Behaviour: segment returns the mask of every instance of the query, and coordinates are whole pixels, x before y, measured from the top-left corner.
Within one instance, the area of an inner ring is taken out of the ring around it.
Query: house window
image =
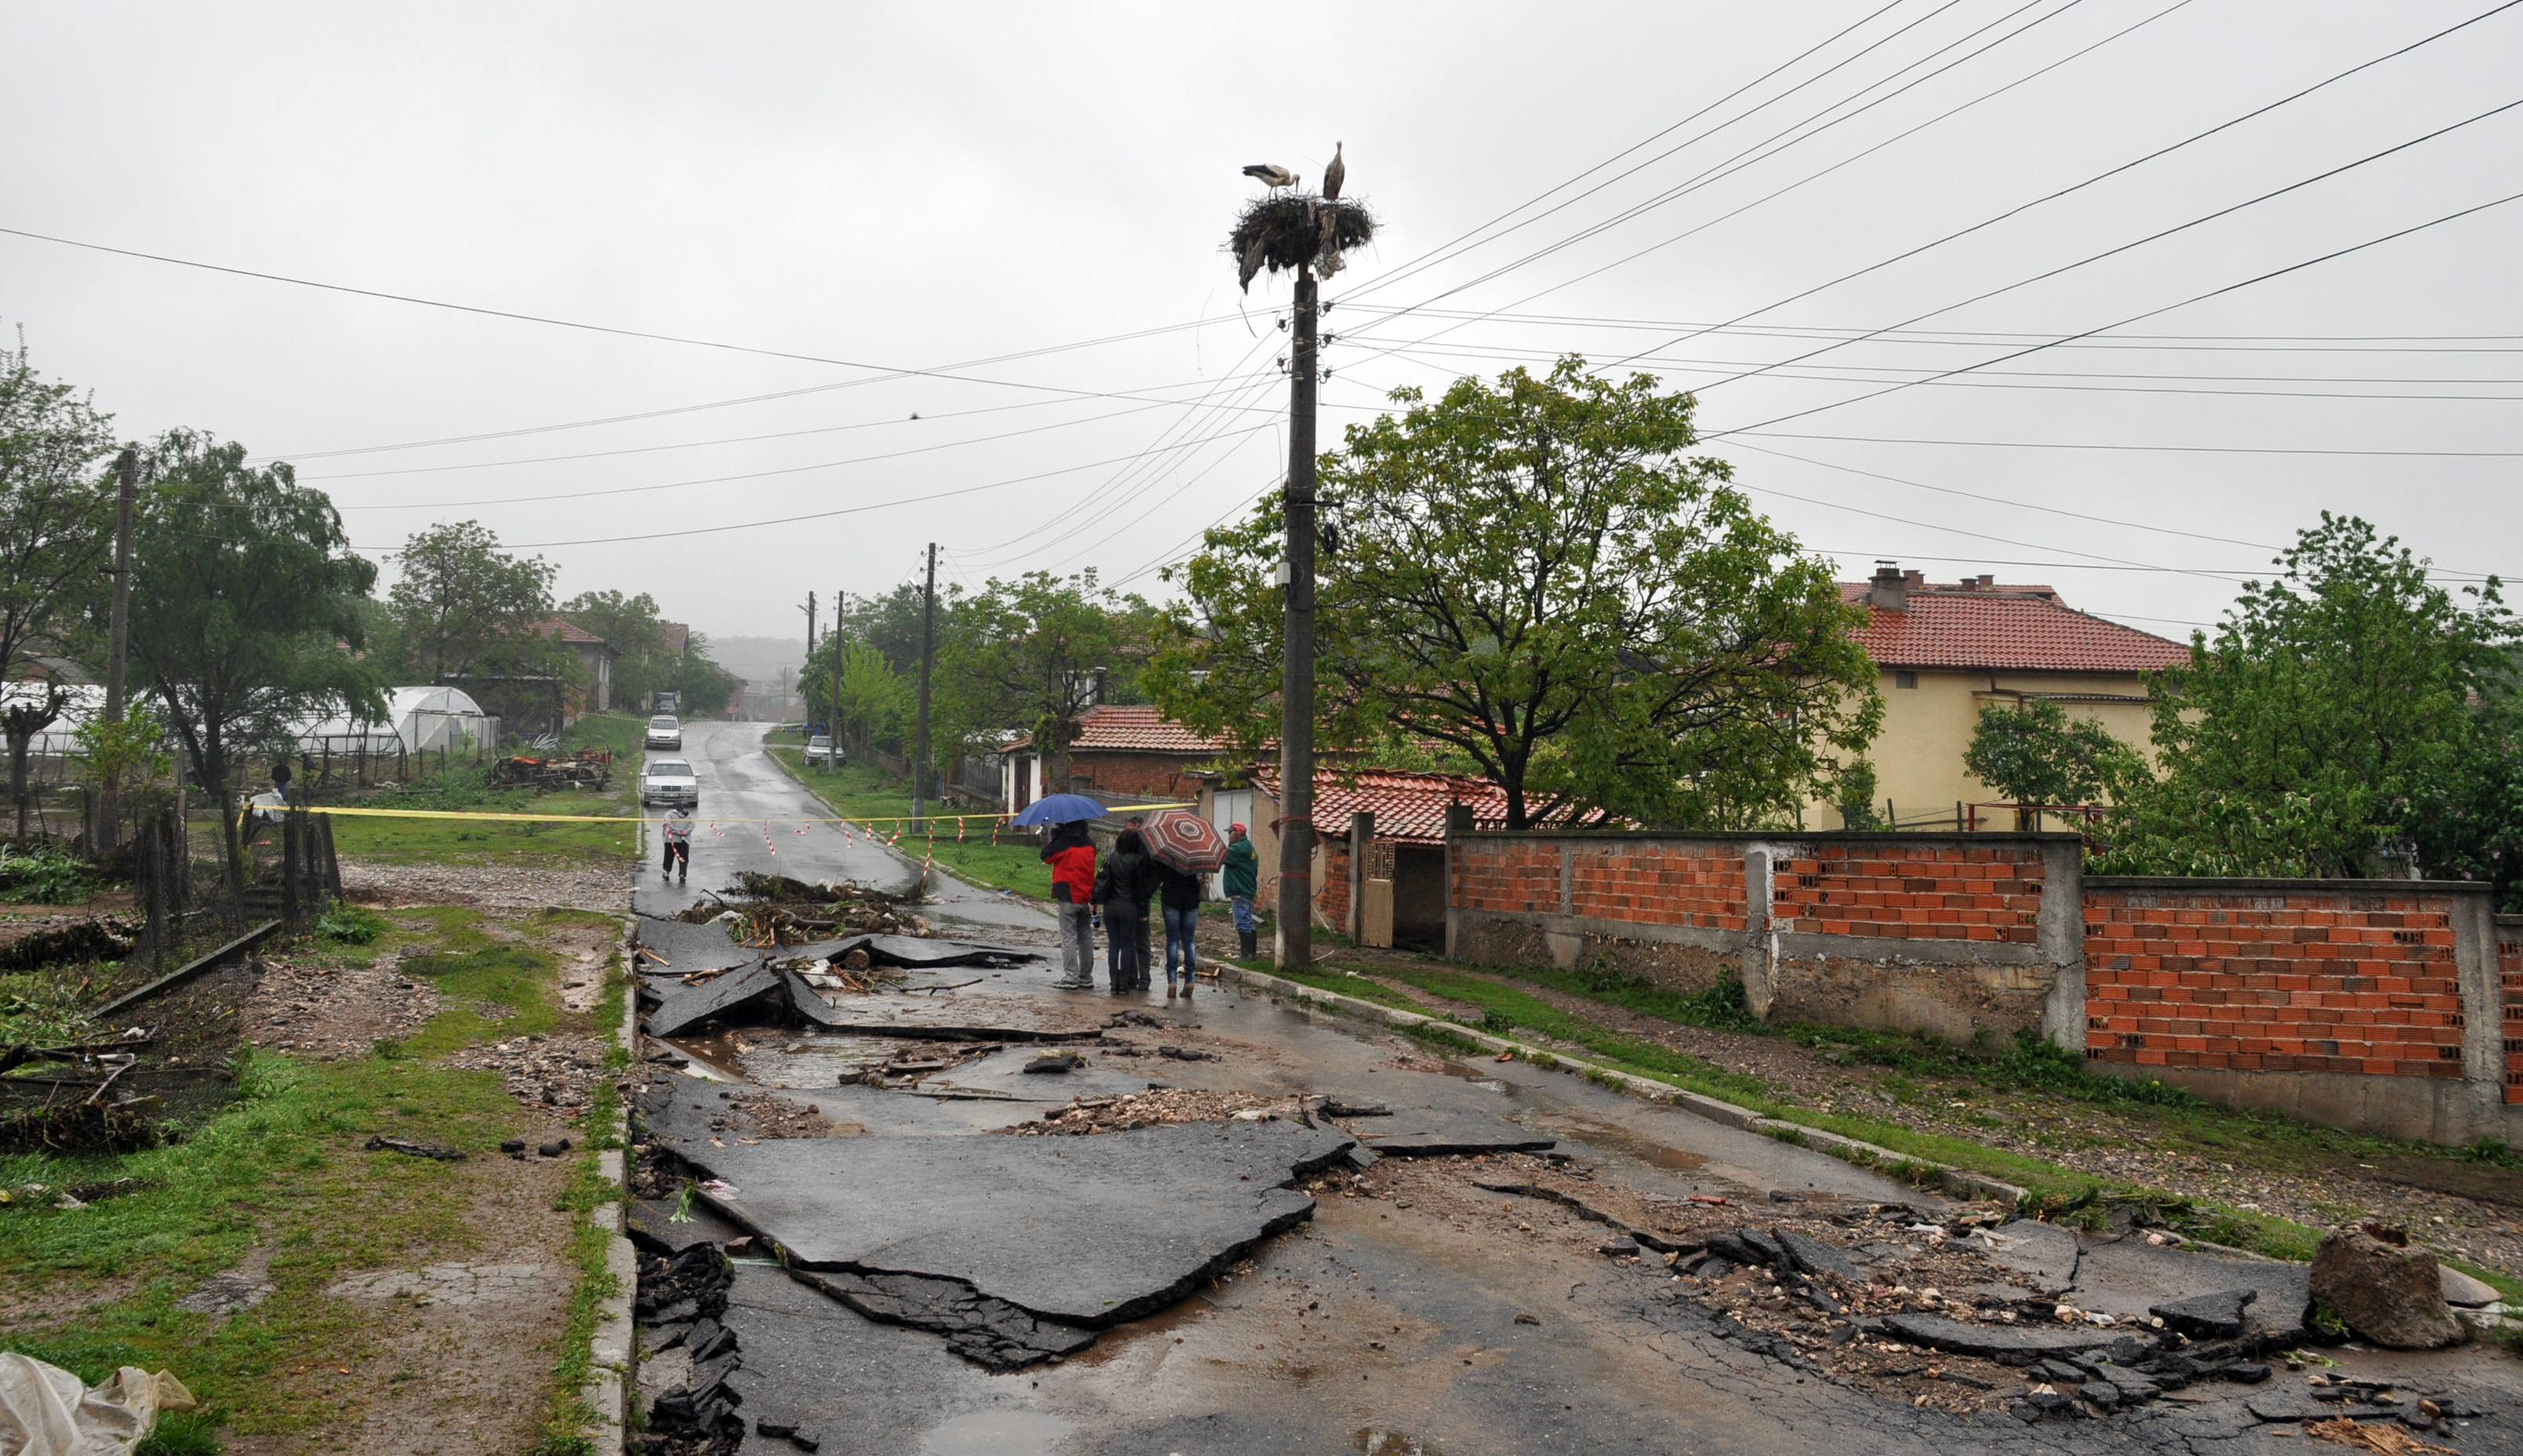
[[[1899,670],[1894,673],[1894,684],[1896,688],[1906,689],[1917,688],[1918,679],[1915,671]]]

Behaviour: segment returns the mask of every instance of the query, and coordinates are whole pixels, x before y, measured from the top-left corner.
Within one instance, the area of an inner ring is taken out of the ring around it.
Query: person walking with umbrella
[[[1181,994],[1190,995],[1197,967],[1195,937],[1203,892],[1202,877],[1226,863],[1228,846],[1213,826],[1197,815],[1180,810],[1163,810],[1147,819],[1143,833],[1157,870],[1166,936],[1166,962],[1169,1000],[1174,996],[1177,960],[1181,966]]]
[[[1085,829],[1085,822],[1102,817],[1103,805],[1082,795],[1059,794],[1038,801],[1015,817],[1014,823],[1021,826],[1053,825],[1053,831],[1039,858],[1053,869],[1053,891],[1064,973],[1056,988],[1070,990],[1091,989],[1095,951],[1092,926],[1097,869],[1097,852]]]

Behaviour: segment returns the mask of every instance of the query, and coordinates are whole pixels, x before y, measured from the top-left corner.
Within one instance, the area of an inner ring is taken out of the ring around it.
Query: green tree
[[[645,705],[654,690],[672,687],[670,681],[678,662],[668,650],[667,633],[656,602],[645,592],[628,596],[617,590],[580,592],[561,606],[560,614],[586,631],[605,639],[619,654],[612,671],[613,696],[616,705]]]
[[[838,721],[833,731],[843,740],[899,750],[904,727],[914,707],[914,690],[872,643],[833,635],[821,643],[799,678],[800,691],[808,705],[808,721],[819,721],[833,714],[835,662],[838,666]]]
[[[690,631],[684,654],[673,660],[661,685],[678,693],[679,713],[685,717],[697,717],[724,712],[736,696],[741,681],[714,662],[707,638],[698,631]]]
[[[1970,773],[2014,803],[2041,806],[2091,805],[2106,798],[2109,786],[2144,770],[2135,753],[2093,719],[2071,719],[2062,705],[2049,699],[2026,698],[2012,708],[1994,702],[1982,705],[1973,739],[1963,758]]]
[[[1458,749],[1504,790],[1510,828],[1572,813],[1711,828],[1789,822],[1862,752],[1881,718],[1872,667],[1849,634],[1863,619],[1840,601],[1832,572],[1752,508],[1722,460],[1685,456],[1695,441],[1691,396],[1659,393],[1651,376],[1598,380],[1571,356],[1541,379],[1515,369],[1492,385],[1463,378],[1432,404],[1413,389],[1395,392],[1406,411],[1349,429],[1344,453],[1323,459],[1319,483],[1329,518],[1316,593],[1320,740],[1326,747],[1364,747],[1392,734]],[[1208,533],[1206,549],[1181,571],[1188,593],[1145,684],[1170,714],[1257,752],[1276,731],[1282,592],[1271,583],[1284,522],[1274,497],[1244,524]]]
[[[1070,578],[1034,571],[1011,583],[992,578],[977,594],[954,596],[951,613],[941,601],[941,643],[932,683],[932,725],[937,742],[959,742],[971,750],[995,746],[996,735],[1011,728],[1029,733],[1055,783],[1066,783],[1069,749],[1078,736],[1087,708],[1129,695],[1147,652],[1153,613],[1143,599],[1103,588],[1092,568]]]
[[[374,587],[375,566],[351,552],[338,513],[323,493],[296,487],[290,465],[248,466],[243,446],[177,429],[162,437],[144,455],[148,483],[135,521],[128,658],[133,677],[152,694],[201,782],[219,806],[232,892],[243,892],[234,777],[242,755],[284,747],[304,720],[342,711],[373,720],[385,711],[378,675],[356,654],[362,643],[359,602]]]
[[[114,449],[109,419],[70,385],[48,380],[35,371],[22,337],[15,352],[0,351],[0,682],[19,680],[40,645],[61,652],[63,636],[106,593],[113,538],[113,492],[97,483],[96,465]],[[48,687],[39,694],[20,693],[0,714],[10,752],[10,788],[20,837],[27,831],[27,749],[33,734],[57,721],[65,701],[47,672]]]
[[[399,556],[400,575],[385,600],[395,633],[387,655],[393,666],[419,682],[460,684],[487,680],[549,675],[569,655],[533,629],[552,613],[550,587],[557,568],[541,557],[519,557],[501,549],[495,534],[475,521],[437,525],[410,536]]]
[[[2190,663],[2154,679],[2154,735],[2162,775],[2133,775],[2114,795],[2126,810],[2113,822],[2101,869],[2140,872],[2348,876],[2373,872],[2378,850],[2404,838],[2457,860],[2462,840],[2483,856],[2513,836],[2512,805],[2499,809],[2495,782],[2504,771],[2498,739],[2513,732],[2509,687],[2516,627],[2494,579],[2457,596],[2429,580],[2425,563],[2363,520],[2325,514],[2281,556],[2277,581],[2248,583],[2214,634],[2194,633]],[[2459,805],[2492,821],[2454,832],[2430,815]]]
[[[841,636],[867,642],[879,650],[897,674],[909,675],[917,673],[922,649],[924,587],[919,582],[907,582],[879,596],[859,592],[850,597],[836,629]],[[941,623],[946,603],[940,600]]]

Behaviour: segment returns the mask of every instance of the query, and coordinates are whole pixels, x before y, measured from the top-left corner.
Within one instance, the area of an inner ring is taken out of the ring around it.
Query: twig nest
[[[1294,271],[1310,262],[1323,277],[1340,271],[1343,255],[1371,241],[1377,224],[1363,204],[1350,200],[1327,200],[1312,194],[1275,192],[1248,203],[1228,239],[1228,251],[1238,261],[1240,285],[1248,289],[1253,278],[1265,269],[1272,273]]]

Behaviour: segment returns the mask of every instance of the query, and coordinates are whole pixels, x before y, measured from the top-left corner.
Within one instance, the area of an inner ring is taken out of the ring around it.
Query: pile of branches
[[[1250,201],[1240,214],[1226,246],[1238,262],[1241,282],[1248,288],[1252,278],[1264,269],[1273,273],[1295,271],[1310,262],[1323,277],[1340,271],[1342,255],[1372,240],[1377,227],[1372,213],[1359,202],[1280,191]]]
[[[933,929],[926,919],[902,908],[901,902],[879,891],[847,882],[813,884],[783,875],[740,871],[721,902],[727,910],[714,910],[696,906],[681,914],[686,922],[698,923],[733,912],[735,939],[744,947],[762,949],[832,939],[860,931],[929,937]]]

